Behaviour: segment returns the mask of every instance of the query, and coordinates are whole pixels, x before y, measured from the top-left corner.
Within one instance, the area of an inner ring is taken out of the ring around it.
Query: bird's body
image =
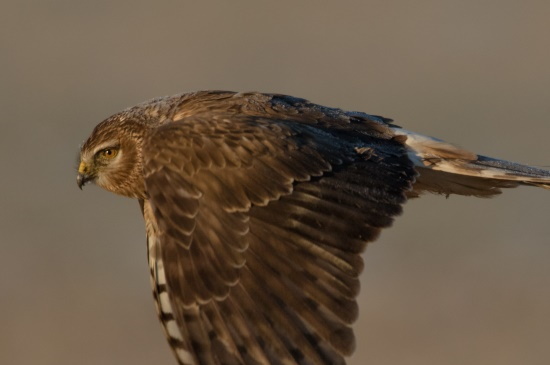
[[[146,223],[148,255],[154,294],[159,314],[169,341],[180,364],[345,364],[344,358],[353,352],[355,344],[351,326],[359,314],[355,299],[359,290],[358,276],[362,269],[361,252],[399,214],[406,199],[427,191],[443,194],[489,196],[499,193],[501,188],[525,184],[550,188],[550,172],[477,155],[439,140],[405,131],[382,117],[320,106],[299,98],[272,94],[219,92],[185,94],[153,100],[114,115],[98,125],[82,147],[78,179],[79,187],[89,180],[110,191],[139,200]]]

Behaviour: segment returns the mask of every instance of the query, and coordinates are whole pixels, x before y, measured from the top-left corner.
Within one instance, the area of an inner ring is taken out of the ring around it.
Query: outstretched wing
[[[354,339],[351,325],[357,317],[358,278],[363,264],[360,255],[368,242],[374,240],[381,229],[390,225],[394,216],[398,214],[416,174],[400,140],[369,137],[363,124],[361,132],[305,124],[294,121],[247,116],[239,117],[219,115],[208,117],[192,117],[160,126],[145,143],[143,151],[145,181],[151,212],[148,225],[155,228],[154,237],[149,237],[157,272],[157,291],[162,319],[179,361],[184,364],[345,364],[344,357],[354,350]]]

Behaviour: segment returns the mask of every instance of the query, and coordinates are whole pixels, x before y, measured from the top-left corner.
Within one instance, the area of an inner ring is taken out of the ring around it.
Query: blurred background
[[[75,182],[78,147],[98,122],[121,109],[158,96],[203,89],[253,90],[291,94],[332,106],[384,115],[411,130],[439,137],[483,154],[540,166],[550,166],[550,1],[469,0],[465,1],[358,1],[336,2],[302,1],[121,1],[3,0],[0,5],[0,162],[2,170],[0,177],[0,364],[82,365],[101,364],[175,364],[156,317],[149,284],[143,221],[137,203],[91,187],[79,192]],[[407,203],[404,215],[367,250],[360,300],[361,315],[356,327],[358,347],[349,364],[547,364],[550,357],[550,192],[532,188],[514,189],[493,200],[429,196]]]

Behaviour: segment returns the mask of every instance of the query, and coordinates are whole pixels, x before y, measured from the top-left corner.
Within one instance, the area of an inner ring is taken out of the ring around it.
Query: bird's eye
[[[118,149],[114,148],[108,148],[101,150],[99,153],[100,156],[107,159],[111,159],[115,157],[118,153]]]

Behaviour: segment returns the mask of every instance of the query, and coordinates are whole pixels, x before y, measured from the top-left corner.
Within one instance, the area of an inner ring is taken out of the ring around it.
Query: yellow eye
[[[114,148],[107,148],[101,151],[100,152],[100,156],[107,159],[111,159],[115,157],[118,153],[118,149]]]

